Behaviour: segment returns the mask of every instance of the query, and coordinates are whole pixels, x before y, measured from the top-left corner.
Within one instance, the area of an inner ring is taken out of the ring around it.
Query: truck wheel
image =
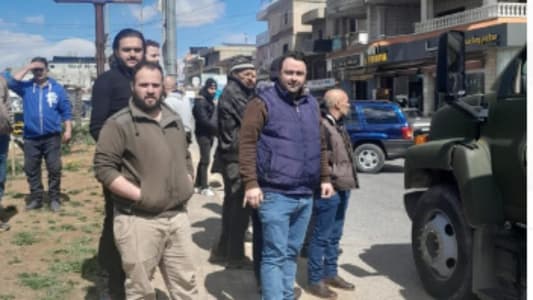
[[[366,143],[368,144],[362,144],[355,148],[354,154],[358,171],[365,173],[378,173],[383,167],[385,160],[385,156],[381,148],[374,144]]]
[[[421,280],[428,293],[438,299],[470,299],[471,295],[472,275],[472,230],[466,222],[460,204],[458,193],[455,187],[448,185],[435,185],[425,192],[417,206],[412,225],[412,248],[415,264]]]

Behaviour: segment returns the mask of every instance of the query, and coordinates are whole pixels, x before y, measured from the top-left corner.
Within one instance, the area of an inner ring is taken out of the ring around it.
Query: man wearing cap
[[[64,88],[56,81],[48,77],[48,61],[42,57],[34,57],[29,64],[8,80],[8,87],[23,98],[24,120],[24,127],[23,131],[24,141],[24,168],[30,188],[30,201],[25,209],[36,209],[42,207],[43,197],[43,186],[41,178],[41,163],[44,156],[48,173],[48,194],[50,202],[50,209],[55,212],[60,209],[61,151],[61,142],[62,122],[64,125],[63,142],[67,143],[71,137],[71,104]],[[34,76],[29,81],[21,81],[30,70]]]
[[[245,256],[244,247],[244,239],[250,216],[250,208],[242,206],[242,201],[245,194],[239,172],[238,156],[239,132],[242,122],[242,117],[248,100],[253,96],[256,82],[256,70],[250,59],[240,55],[233,62],[228,74],[228,79],[219,101],[218,110],[218,145],[215,155],[213,171],[222,173],[225,194],[223,203],[221,236],[211,252],[210,262],[217,263],[226,263],[226,268],[239,268],[251,266],[251,260]]]

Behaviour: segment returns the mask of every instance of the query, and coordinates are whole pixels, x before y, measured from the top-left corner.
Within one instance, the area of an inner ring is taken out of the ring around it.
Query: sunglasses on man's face
[[[43,72],[44,70],[44,68],[36,68],[32,69],[32,72]]]

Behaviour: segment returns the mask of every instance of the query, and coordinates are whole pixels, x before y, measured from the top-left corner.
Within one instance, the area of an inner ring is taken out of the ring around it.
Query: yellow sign
[[[373,64],[387,62],[388,60],[388,58],[387,53],[378,53],[380,54],[368,55],[367,58],[367,64]]]
[[[466,39],[465,42],[466,45],[481,45],[489,43],[496,42],[498,39],[498,34],[488,33],[488,34],[481,36],[474,36]]]

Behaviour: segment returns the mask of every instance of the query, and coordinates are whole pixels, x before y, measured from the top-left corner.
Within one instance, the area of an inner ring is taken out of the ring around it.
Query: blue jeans
[[[315,284],[326,278],[332,278],[337,276],[337,272],[339,251],[339,243],[342,235],[347,205],[350,195],[350,191],[339,191],[328,199],[314,199],[313,213],[314,223],[311,229],[311,236],[308,248],[308,280],[310,284]]]
[[[290,196],[277,193],[267,192],[264,195],[264,199],[258,209],[258,215],[262,226],[263,238],[263,244],[261,266],[261,275],[262,299],[267,300],[294,299],[294,284],[297,266],[297,257],[303,242],[312,210],[312,196]]]
[[[9,146],[10,136],[9,135],[0,135],[0,200],[1,200],[4,193],[5,184],[6,180],[7,166],[8,148]]]

